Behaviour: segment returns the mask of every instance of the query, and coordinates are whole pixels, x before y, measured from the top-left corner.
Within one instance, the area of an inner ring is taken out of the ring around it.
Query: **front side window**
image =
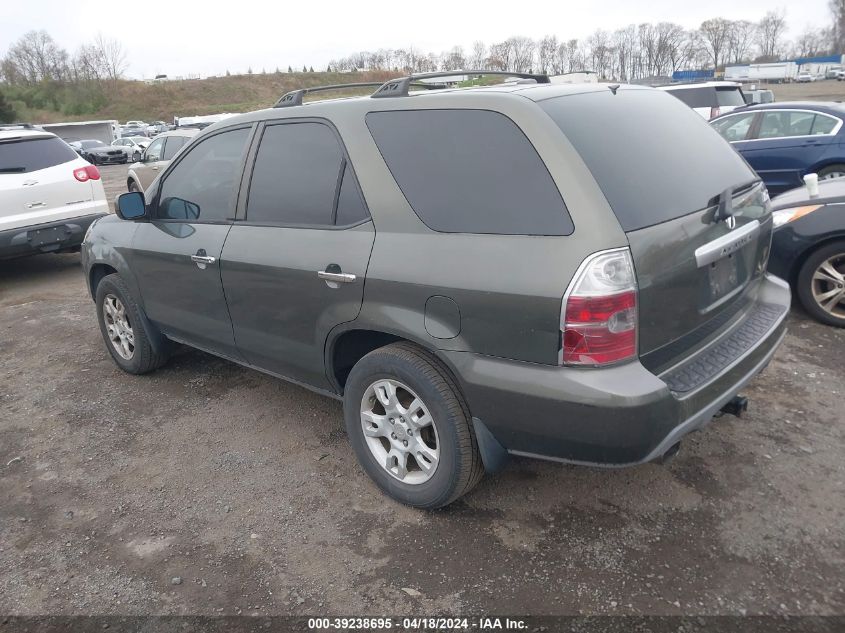
[[[812,129],[815,114],[810,112],[782,111],[769,111],[763,113],[758,134],[758,139],[770,139],[809,135]]]
[[[150,144],[145,153],[145,162],[152,162],[161,160],[162,152],[165,138],[154,140],[151,144]]]
[[[179,150],[183,147],[187,140],[187,137],[177,136],[171,136],[166,138],[165,148],[163,154],[163,160],[171,160]]]
[[[573,230],[573,224],[559,192],[546,166],[529,140],[511,119],[499,113],[485,110],[413,110],[372,112],[366,116],[366,123],[393,177],[416,214],[431,229],[442,232],[525,235],[569,235]]]
[[[727,140],[731,142],[745,140],[747,136],[756,113],[752,112],[743,114],[729,116],[712,122],[712,126]]]
[[[197,221],[224,221],[234,216],[234,210],[241,174],[242,160],[250,130],[245,128],[220,133],[210,137],[197,144],[176,165],[163,182],[160,193],[157,217],[161,219]]]
[[[307,226],[332,226],[339,175],[344,159],[338,140],[328,126],[319,123],[304,122],[268,126],[263,133],[253,170],[245,218],[250,222]]]

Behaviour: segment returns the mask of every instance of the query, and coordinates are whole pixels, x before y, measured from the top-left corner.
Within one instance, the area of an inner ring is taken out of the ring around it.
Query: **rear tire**
[[[169,358],[167,350],[157,352],[150,343],[143,325],[143,316],[140,308],[133,298],[127,286],[118,274],[109,274],[102,279],[96,288],[96,302],[98,322],[107,348],[116,364],[129,374],[144,374],[163,366]]]
[[[812,317],[821,322],[832,326],[845,327],[845,241],[838,241],[822,247],[811,253],[802,266],[796,280],[796,291],[802,305]]]
[[[827,179],[845,176],[845,164],[832,164],[818,171],[818,176],[819,180]]]
[[[395,343],[369,353],[354,366],[347,380],[344,396],[344,415],[349,440],[361,465],[374,482],[387,494],[403,504],[426,509],[440,508],[454,501],[471,490],[480,480],[484,472],[467,405],[457,386],[446,370],[433,355],[409,343]],[[406,399],[395,408],[381,406],[382,397],[376,394],[373,387],[390,383],[399,387],[394,393],[394,402],[399,403],[403,393]],[[404,462],[405,474],[390,471],[389,465],[400,468],[392,455],[401,453],[403,440],[408,448]],[[364,429],[377,408],[380,420],[366,435]],[[374,433],[383,426],[386,433]],[[426,455],[436,456],[436,462]],[[417,410],[426,415],[416,415]]]

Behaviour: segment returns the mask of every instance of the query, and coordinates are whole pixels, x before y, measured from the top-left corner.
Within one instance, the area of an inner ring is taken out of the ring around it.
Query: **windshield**
[[[726,188],[741,186],[757,179],[743,159],[696,113],[662,91],[649,89],[619,89],[615,95],[609,90],[552,98],[538,103],[560,128],[589,168],[625,231],[631,231],[667,221],[709,207]]]
[[[56,137],[33,137],[0,142],[0,174],[19,173],[26,173],[43,169],[75,160],[79,157],[65,142]]]
[[[91,149],[96,147],[105,146],[104,142],[97,140],[84,140],[79,142],[79,143],[83,149]]]

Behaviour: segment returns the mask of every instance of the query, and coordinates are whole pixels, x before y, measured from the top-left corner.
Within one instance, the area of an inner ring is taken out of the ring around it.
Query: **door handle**
[[[318,278],[331,282],[342,283],[351,283],[356,281],[357,277],[353,274],[322,271],[317,271]]]
[[[198,255],[191,255],[191,260],[196,263],[201,264],[212,264],[216,262],[216,258],[212,256]]]

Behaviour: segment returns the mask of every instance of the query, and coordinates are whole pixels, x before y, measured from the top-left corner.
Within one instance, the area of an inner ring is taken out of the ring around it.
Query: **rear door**
[[[746,159],[763,179],[773,194],[802,185],[802,177],[808,168],[820,160],[835,137],[830,134],[831,125],[839,121],[833,117],[804,110],[777,110],[762,111],[754,139],[744,143],[740,150]]]
[[[592,172],[627,235],[635,266],[639,289],[639,351],[642,362],[651,369],[665,367],[686,354],[734,316],[753,299],[764,269],[772,232],[768,198],[753,171],[708,124],[658,91],[632,89],[561,97],[539,103],[563,131]]]
[[[220,276],[220,256],[235,213],[244,161],[251,133],[251,127],[240,127],[219,132],[209,136],[192,147],[165,176],[153,199],[150,222],[139,224],[134,234],[131,251],[126,254],[139,285],[146,314],[168,335],[195,346],[230,357],[238,358]]]
[[[365,277],[375,234],[353,170],[335,130],[324,122],[311,120],[267,125],[263,130],[249,181],[249,193],[244,205],[245,219],[234,224],[222,253],[222,279],[232,320],[237,347],[249,363],[280,375],[323,388],[329,388],[324,365],[324,347],[330,330],[341,323],[355,319],[361,308]]]
[[[91,181],[82,182],[73,177],[74,170],[87,165],[70,146],[55,136],[22,135],[0,139],[0,230],[60,220],[80,215],[79,208],[81,203],[89,203],[94,197],[94,190]]]

